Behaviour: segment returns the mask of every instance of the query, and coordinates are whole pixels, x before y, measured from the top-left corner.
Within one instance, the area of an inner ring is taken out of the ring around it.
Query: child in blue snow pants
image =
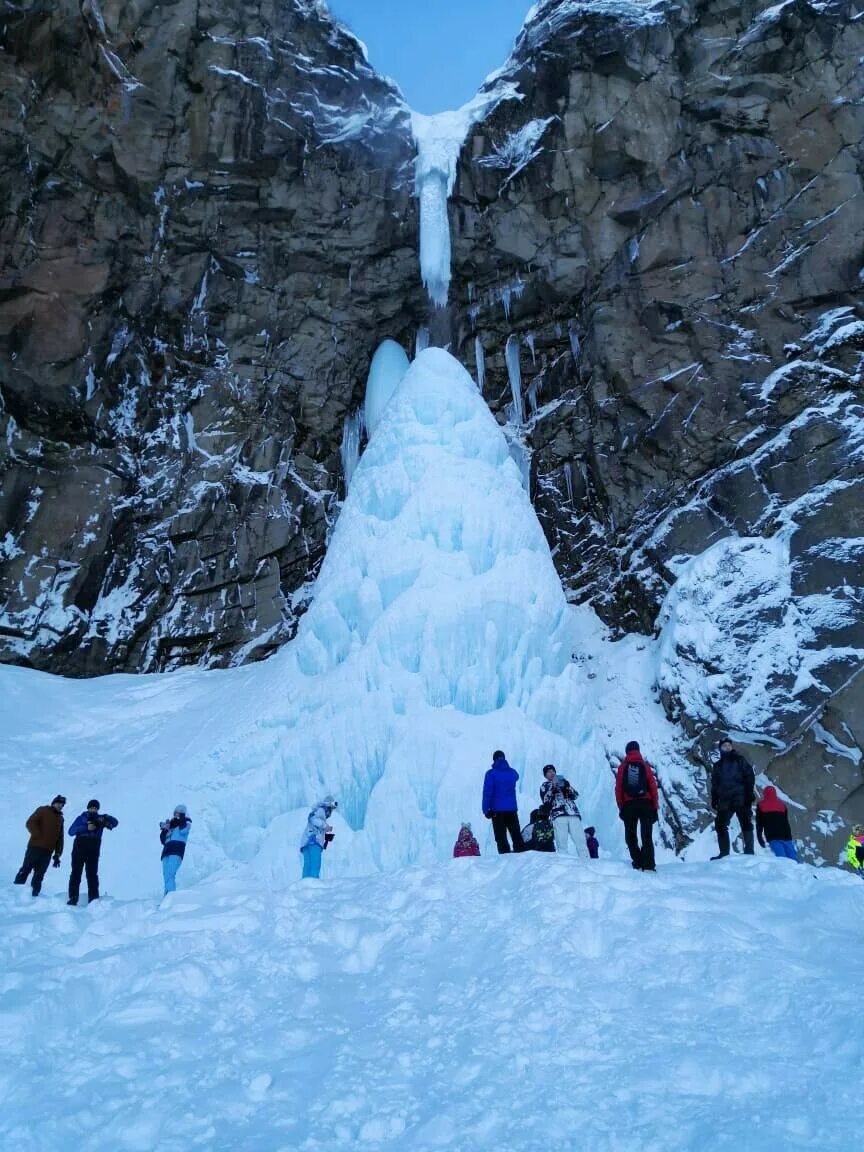
[[[320,878],[320,874],[322,859],[322,849],[320,845],[313,842],[305,846],[301,851],[303,859],[303,865],[302,878]]]
[[[775,840],[769,840],[769,845],[773,853],[776,857],[792,859],[797,862],[798,858],[794,841],[790,840]]]
[[[182,862],[182,857],[178,855],[169,855],[162,858],[162,865],[164,884],[164,892],[167,894],[176,890],[176,875]]]

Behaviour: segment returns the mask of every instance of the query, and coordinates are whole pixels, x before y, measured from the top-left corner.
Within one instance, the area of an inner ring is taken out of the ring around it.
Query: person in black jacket
[[[117,819],[107,814],[101,814],[99,800],[93,799],[88,802],[86,810],[76,818],[69,830],[69,835],[74,838],[67,904],[73,906],[78,904],[82,872],[86,871],[88,894],[88,903],[99,898],[99,889],[98,866],[101,847],[102,834],[105,829],[112,830],[118,826]]]
[[[730,854],[729,824],[733,815],[737,816],[741,830],[745,854],[754,854],[754,844],[752,810],[755,792],[755,776],[753,768],[741,755],[734,751],[732,742],[728,736],[722,736],[719,742],[720,758],[713,766],[711,778],[711,806],[715,813],[715,830],[717,834],[719,853],[711,859],[722,859]]]

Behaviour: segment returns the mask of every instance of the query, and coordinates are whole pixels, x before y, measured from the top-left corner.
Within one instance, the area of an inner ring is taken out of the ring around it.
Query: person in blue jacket
[[[99,800],[93,799],[88,802],[86,810],[77,817],[69,829],[69,835],[74,838],[67,904],[71,906],[77,906],[79,897],[82,872],[86,871],[88,894],[88,904],[99,898],[99,887],[98,868],[103,830],[112,830],[118,826],[117,818],[100,812]]]
[[[320,878],[322,853],[333,840],[335,833],[328,821],[339,804],[332,796],[328,795],[310,811],[301,841],[300,849],[303,861],[302,878]]]
[[[162,855],[162,864],[165,894],[176,891],[176,874],[183,860],[191,826],[191,822],[185,805],[180,804],[175,807],[172,819],[160,822],[160,840],[163,846]]]
[[[522,852],[526,847],[521,833],[516,796],[516,784],[520,776],[508,763],[503,751],[497,750],[493,754],[492,767],[486,772],[483,789],[482,808],[485,816],[491,820],[497,848],[499,854],[505,854],[511,851],[508,834],[512,843],[512,851]]]

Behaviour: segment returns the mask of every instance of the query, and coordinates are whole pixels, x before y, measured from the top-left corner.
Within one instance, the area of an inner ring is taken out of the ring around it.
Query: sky
[[[328,0],[329,9],[367,45],[371,65],[397,82],[412,109],[427,114],[458,108],[474,95],[486,76],[504,63],[533,0],[443,0]]]

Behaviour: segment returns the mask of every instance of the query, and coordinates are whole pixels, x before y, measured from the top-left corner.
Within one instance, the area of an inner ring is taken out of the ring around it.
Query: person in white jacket
[[[568,840],[572,842],[572,854],[583,859],[587,854],[580,812],[576,803],[578,793],[564,777],[558,775],[554,765],[548,764],[543,769],[544,781],[540,789],[541,802],[548,805],[554,830],[555,846],[558,853],[566,853],[569,849]]]
[[[333,839],[335,834],[328,820],[338,805],[335,799],[328,795],[310,811],[300,845],[303,862],[302,878],[320,878],[320,874],[323,851]]]

